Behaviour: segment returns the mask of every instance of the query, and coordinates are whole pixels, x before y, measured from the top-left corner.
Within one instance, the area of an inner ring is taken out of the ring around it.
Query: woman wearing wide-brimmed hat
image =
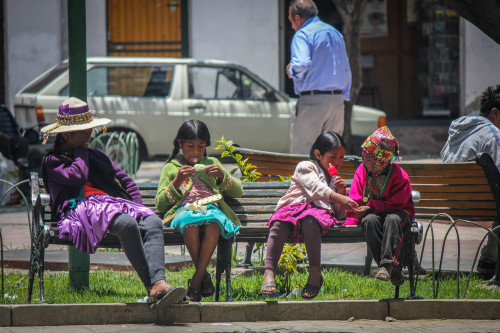
[[[182,287],[174,287],[166,283],[164,264],[164,244],[161,219],[149,208],[142,205],[142,200],[139,189],[132,179],[124,172],[101,150],[88,148],[93,128],[107,124],[111,120],[104,118],[95,118],[87,103],[71,96],[60,105],[56,123],[46,126],[40,130],[47,136],[51,133],[57,133],[54,147],[45,157],[42,166],[43,178],[51,199],[52,214],[58,221],[60,238],[69,239],[80,252],[94,253],[106,232],[116,235],[119,239],[126,254],[147,290],[151,301],[170,304],[181,302],[187,291]]]

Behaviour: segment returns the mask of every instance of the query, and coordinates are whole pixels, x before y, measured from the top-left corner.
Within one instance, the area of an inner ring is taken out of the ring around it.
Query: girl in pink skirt
[[[345,209],[351,211],[358,206],[356,202],[346,196],[346,183],[341,177],[335,176],[336,169],[340,168],[343,162],[345,153],[345,144],[341,136],[337,133],[328,131],[321,134],[314,143],[310,151],[310,161],[304,161],[299,163],[296,168],[288,191],[278,202],[276,211],[268,222],[270,229],[267,245],[265,264],[265,270],[261,290],[263,294],[276,294],[275,272],[286,240],[291,233],[292,242],[296,243],[305,242],[309,261],[310,271],[308,279],[301,296],[306,299],[311,299],[317,296],[323,283],[320,269],[321,259],[321,236],[327,232],[333,225],[343,224],[337,220],[345,216]]]

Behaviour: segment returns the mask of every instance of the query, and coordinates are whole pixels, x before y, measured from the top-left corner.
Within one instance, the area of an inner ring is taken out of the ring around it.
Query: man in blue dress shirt
[[[342,135],[344,127],[344,100],[348,102],[351,85],[351,73],[344,40],[342,34],[332,26],[321,21],[317,16],[318,12],[316,5],[312,0],[293,0],[289,7],[289,19],[293,28],[296,32],[293,37],[291,45],[291,62],[286,66],[287,75],[293,79],[295,93],[300,96],[295,111],[292,115],[290,132],[291,142],[291,153],[298,154],[308,154],[311,147],[318,135],[324,131],[334,131]]]

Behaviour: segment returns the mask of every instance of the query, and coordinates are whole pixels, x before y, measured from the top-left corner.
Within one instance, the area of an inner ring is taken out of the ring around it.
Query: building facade
[[[474,112],[479,94],[489,85],[498,84],[500,69],[495,63],[500,53],[500,46],[471,24],[443,8],[417,8],[415,4],[427,1],[378,0],[369,2],[377,6],[368,8],[365,18],[364,36],[361,41],[364,70],[364,89],[357,103],[384,109],[390,119],[411,119],[436,116],[453,118],[459,115]],[[186,56],[201,59],[220,59],[241,63],[275,86],[293,95],[292,83],[285,75],[285,67],[289,60],[290,39],[293,35],[288,18],[288,0],[147,0],[86,0],[87,37],[87,56],[119,55],[162,56]],[[0,99],[11,108],[14,94],[26,84],[67,57],[67,0],[3,0],[4,40],[3,64],[4,92]],[[331,1],[317,1],[320,17],[340,29],[342,23]]]

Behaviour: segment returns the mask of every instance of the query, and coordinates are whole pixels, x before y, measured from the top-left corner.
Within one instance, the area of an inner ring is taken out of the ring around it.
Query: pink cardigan
[[[360,206],[367,205],[374,208],[374,214],[385,213],[389,213],[398,210],[404,210],[413,218],[415,215],[415,209],[411,201],[411,195],[412,189],[410,180],[407,174],[399,165],[394,163],[393,166],[393,170],[389,180],[382,200],[370,200],[367,204],[363,203],[363,191],[367,182],[367,172],[362,163],[356,170],[349,193],[349,197],[357,202]],[[347,214],[346,225],[358,225],[360,222],[353,213],[348,212]]]

